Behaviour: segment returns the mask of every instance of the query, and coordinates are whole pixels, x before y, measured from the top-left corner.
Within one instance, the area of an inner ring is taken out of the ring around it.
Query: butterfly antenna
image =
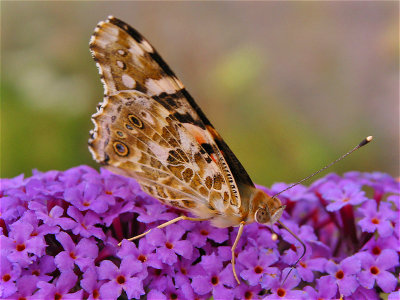
[[[369,136],[364,139],[355,147],[334,161],[317,171],[312,174],[293,184],[281,191],[272,196],[272,198],[274,198],[284,192],[305,181],[320,173],[343,159],[352,153],[373,140],[373,136]]]
[[[291,185],[285,189],[273,195],[272,198],[274,198],[284,192],[305,181],[320,173],[326,169],[330,167],[346,157],[355,151],[367,144],[373,140],[373,136],[368,136],[359,143],[359,144],[349,151],[341,156],[339,158],[315,172],[299,181]],[[277,222],[292,235],[298,241],[299,241],[303,248],[303,252],[299,259],[292,265],[290,270],[286,276],[282,284],[283,285],[291,272],[296,266],[299,261],[303,258],[306,252],[306,247],[304,243],[299,237],[280,221]]]
[[[284,281],[282,282],[282,286],[283,285],[291,272],[297,265],[299,261],[303,258],[306,252],[306,247],[303,241],[291,230],[280,221],[279,220],[277,221],[280,225],[280,226],[287,230],[297,241],[299,241],[303,248],[303,252],[299,259],[292,265],[290,270],[285,277]]]

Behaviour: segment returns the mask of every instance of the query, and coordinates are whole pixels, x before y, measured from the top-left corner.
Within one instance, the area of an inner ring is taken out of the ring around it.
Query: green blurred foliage
[[[88,40],[96,23],[110,14],[114,14],[140,30],[155,46],[177,74],[257,183],[270,184],[275,181],[296,181],[333,160],[356,144],[366,135],[376,135],[376,141],[350,158],[332,168],[331,172],[343,172],[351,170],[388,172],[395,176],[399,175],[398,144],[398,7],[397,3],[285,3],[208,3],[114,2],[109,4],[92,2],[10,2],[2,2],[1,139],[1,177],[12,177],[21,173],[30,174],[33,167],[43,171],[53,169],[63,170],[81,164],[95,165],[87,149],[88,132],[93,127],[90,118],[102,96],[102,87],[88,50]]]

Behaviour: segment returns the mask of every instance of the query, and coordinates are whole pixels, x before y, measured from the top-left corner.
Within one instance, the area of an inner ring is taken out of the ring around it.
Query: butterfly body
[[[135,178],[146,192],[165,204],[190,212],[202,220],[210,220],[214,226],[221,227],[239,226],[256,221],[260,223],[272,223],[278,220],[284,208],[278,199],[272,198],[262,191],[256,188],[244,168],[179,80],[152,46],[135,30],[125,23],[113,17],[109,17],[107,21],[98,23],[90,42],[90,50],[98,68],[104,87],[105,93],[103,102],[98,106],[98,111],[91,117],[95,127],[91,132],[89,148],[95,160],[116,173]]]

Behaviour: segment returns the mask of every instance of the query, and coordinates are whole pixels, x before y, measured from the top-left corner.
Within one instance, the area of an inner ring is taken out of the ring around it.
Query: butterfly
[[[144,191],[165,204],[189,212],[196,217],[182,216],[160,225],[159,229],[181,220],[203,221],[208,220],[215,226],[221,228],[235,226],[239,226],[238,234],[232,248],[232,267],[235,278],[240,283],[235,270],[235,250],[245,225],[254,222],[270,225],[278,221],[285,208],[279,199],[270,196],[256,187],[247,172],[199,107],[180,81],[154,48],[143,36],[130,26],[117,18],[111,16],[98,24],[90,40],[90,50],[98,68],[104,88],[104,99],[91,119],[95,127],[90,133],[89,148],[94,159],[113,172],[136,179]],[[130,239],[130,240],[145,236],[151,230]]]

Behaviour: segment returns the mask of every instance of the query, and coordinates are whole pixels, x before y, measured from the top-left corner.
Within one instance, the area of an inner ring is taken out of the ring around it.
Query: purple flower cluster
[[[182,212],[163,205],[143,192],[134,180],[113,174],[105,170],[97,171],[86,166],[81,166],[65,171],[35,172],[31,178],[18,177],[11,179],[2,179],[0,183],[0,239],[1,245],[0,298],[19,299],[126,299],[145,297],[151,299],[294,299],[340,298],[351,299],[378,299],[385,294],[388,299],[399,299],[399,200],[400,188],[397,180],[386,174],[350,172],[341,177],[332,173],[315,182],[309,187],[297,186],[279,195],[286,208],[281,220],[306,243],[306,255],[284,281],[292,265],[302,253],[302,246],[288,232],[274,225],[274,233],[267,227],[256,223],[247,225],[236,249],[236,270],[242,282],[239,286],[233,277],[231,263],[231,248],[237,233],[237,228],[222,229],[213,227],[207,222],[182,221],[161,229],[156,229],[144,237],[133,242],[124,240],[179,216]],[[268,189],[260,187],[270,194],[278,192],[289,185],[280,183]]]

